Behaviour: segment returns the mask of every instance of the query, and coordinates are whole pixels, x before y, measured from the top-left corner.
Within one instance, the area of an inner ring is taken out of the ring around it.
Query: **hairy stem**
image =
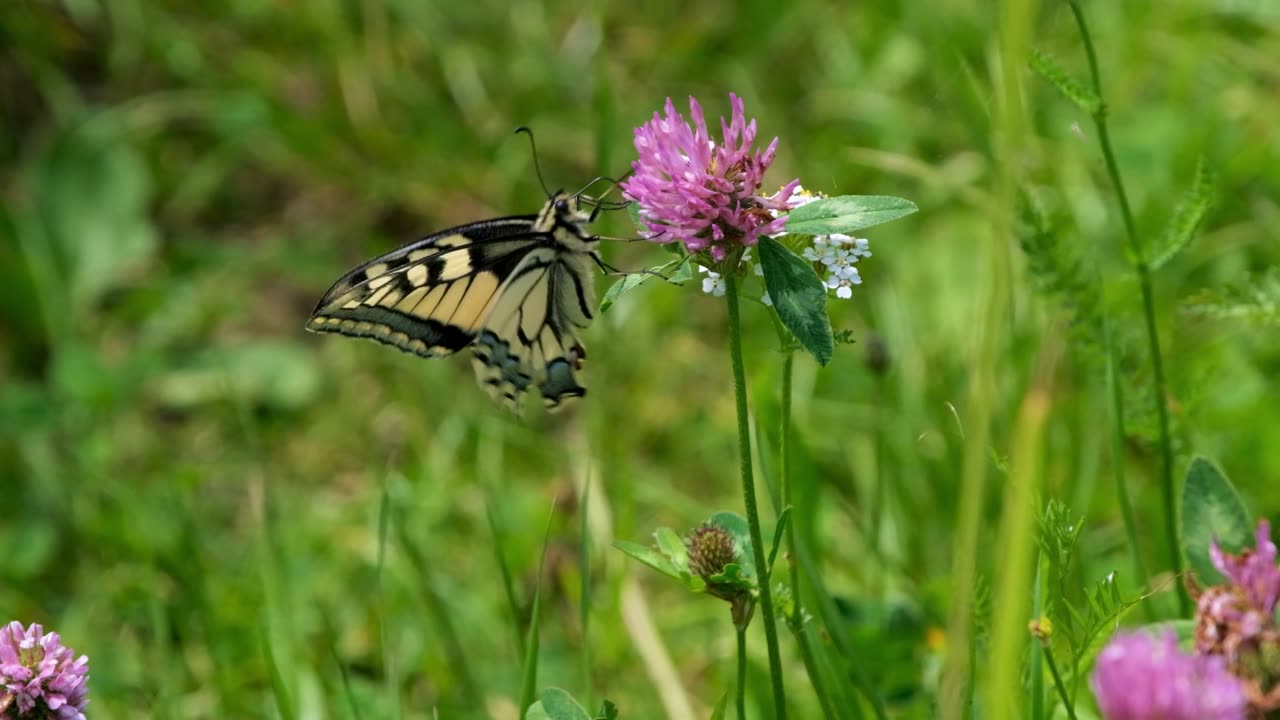
[[[746,720],[745,701],[746,659],[746,626],[736,627],[737,643],[737,676],[735,690],[737,716],[738,720]]]
[[[1150,268],[1146,260],[1111,144],[1106,119],[1106,105],[1104,100],[1092,116],[1110,180],[1120,208],[1136,273],[1139,281],[1155,386],[1155,404],[1159,425],[1160,437],[1162,506],[1165,518],[1167,550],[1170,566],[1175,574],[1182,574],[1182,564],[1177,534],[1172,445],[1167,404],[1167,389],[1156,321]],[[1083,11],[1078,0],[1069,0],[1085,48],[1094,92],[1100,100],[1104,97],[1096,54]],[[1185,589],[1178,583],[1179,604],[1183,614],[1189,611],[1189,601]]]
[[[741,476],[745,508],[759,581],[760,601],[768,649],[770,674],[777,720],[786,720],[786,702],[773,602],[756,499],[753,473],[745,372],[742,347],[739,301],[737,293],[737,278],[728,272],[725,276],[729,319],[730,345],[737,413]]]

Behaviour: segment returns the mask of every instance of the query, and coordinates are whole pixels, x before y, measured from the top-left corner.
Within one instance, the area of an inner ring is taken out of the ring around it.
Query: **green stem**
[[[779,474],[782,488],[782,508],[792,508],[790,519],[786,526],[787,543],[791,554],[795,556],[797,547],[796,530],[796,515],[790,471],[791,415],[793,388],[794,351],[786,350],[784,356],[780,413],[781,417]],[[826,717],[835,719],[834,707],[805,632],[800,589],[800,567],[796,557],[790,557],[789,562],[790,585],[795,609],[787,620],[798,643],[806,671]]]
[[[737,676],[735,690],[737,716],[738,720],[746,720],[745,701],[746,659],[746,626],[738,626],[736,630],[737,640]]]
[[[1058,693],[1062,700],[1069,720],[1076,720],[1073,703],[1063,683],[1055,662],[1052,653],[1048,647],[1043,647],[1043,657],[1053,679]]]
[[[1167,404],[1167,388],[1157,328],[1150,268],[1139,240],[1133,216],[1111,144],[1107,123],[1105,102],[1100,102],[1093,119],[1110,180],[1120,208],[1142,296],[1144,317],[1155,384],[1155,405],[1160,429],[1161,487],[1165,519],[1167,548],[1170,566],[1176,575],[1182,574],[1182,563],[1177,534],[1172,445]],[[1103,95],[1100,73],[1095,50],[1083,11],[1078,0],[1069,0],[1085,49],[1095,94],[1101,99]],[[1179,606],[1183,614],[1189,613],[1189,600],[1184,587],[1178,583]]]
[[[788,548],[794,555],[796,546],[796,520],[793,497],[793,490],[790,473],[791,419],[794,355],[794,351],[787,350],[784,357],[781,400],[780,457],[779,470],[782,489],[782,508],[793,507],[791,519],[786,528]],[[790,566],[790,582],[794,604],[794,616],[790,619],[793,624],[797,623],[801,612],[800,569],[795,559],[791,557]]]
[[[1042,657],[1045,651],[1043,647],[1033,642],[1030,646],[1029,669],[1030,685],[1029,689],[1030,695],[1031,716],[1032,720],[1045,720],[1045,715],[1043,686]],[[1037,554],[1035,582],[1033,593],[1032,617],[1036,623],[1044,614],[1043,580],[1042,573],[1044,568],[1043,551]]]
[[[1125,457],[1125,431],[1123,403],[1123,393],[1117,372],[1113,339],[1109,319],[1103,317],[1103,339],[1106,356],[1106,372],[1110,393],[1110,411],[1112,422],[1112,472],[1136,580],[1144,585],[1148,576],[1141,554],[1136,523],[1128,490],[1124,465]],[[1145,616],[1149,622],[1154,622],[1155,618],[1149,601],[1144,591],[1142,605]]]
[[[731,273],[726,273],[726,295],[729,315],[730,345],[737,413],[741,473],[745,508],[759,581],[760,603],[765,629],[776,720],[786,720],[786,702],[773,602],[755,493],[753,473],[745,372],[742,347],[739,301],[737,293],[737,278]]]

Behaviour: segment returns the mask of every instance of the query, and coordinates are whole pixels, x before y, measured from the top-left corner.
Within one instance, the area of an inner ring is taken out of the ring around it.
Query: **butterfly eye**
[[[558,214],[568,214],[570,210],[568,201],[563,199],[557,201],[555,205],[556,210]]]

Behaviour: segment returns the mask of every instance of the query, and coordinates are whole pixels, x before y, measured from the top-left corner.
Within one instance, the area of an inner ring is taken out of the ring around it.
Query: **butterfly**
[[[585,229],[596,215],[582,211],[578,197],[562,190],[552,194],[540,213],[488,219],[440,231],[370,260],[341,276],[318,302],[305,326],[309,330],[371,339],[426,358],[448,356],[470,346],[477,381],[496,400],[519,412],[525,391],[536,387],[550,411],[587,392],[576,376],[587,354],[577,335],[591,323],[594,298],[592,265],[606,267],[596,250],[599,239]]]

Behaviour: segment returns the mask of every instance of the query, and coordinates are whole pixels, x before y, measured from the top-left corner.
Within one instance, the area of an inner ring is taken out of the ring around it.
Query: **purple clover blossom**
[[[1142,632],[1117,634],[1099,654],[1091,682],[1100,712],[1105,720],[1246,720],[1247,703],[1241,682],[1228,673],[1223,658],[1185,654],[1178,651],[1175,633],[1168,631],[1161,638]]]
[[[721,142],[712,139],[699,103],[690,96],[691,126],[667,98],[664,117],[655,112],[652,119],[635,130],[634,143],[639,159],[632,164],[634,174],[621,184],[627,198],[639,204],[639,216],[648,231],[648,239],[657,243],[682,242],[690,253],[708,252],[716,262],[722,261],[733,246],[754,246],[760,236],[783,232],[787,217],[775,217],[768,211],[789,210],[791,194],[800,182],[795,179],[774,196],[766,197],[758,193],[765,172],[772,163],[778,142],[776,136],[764,151],[752,151],[756,135],[756,120],[746,121],[742,99],[731,93],[731,120],[721,119]]]
[[[70,648],[63,646],[57,633],[44,633],[41,624],[32,624],[27,630],[16,620],[0,628],[0,718],[35,718],[65,720],[84,720],[83,711],[87,704],[88,657],[83,655],[73,660],[74,653]]]
[[[1256,531],[1256,547],[1251,550],[1246,548],[1237,556],[1222,551],[1215,538],[1210,547],[1210,557],[1215,567],[1235,586],[1241,589],[1254,607],[1268,617],[1273,615],[1280,596],[1280,569],[1277,565],[1277,546],[1270,540],[1270,525],[1266,519],[1259,521]]]

